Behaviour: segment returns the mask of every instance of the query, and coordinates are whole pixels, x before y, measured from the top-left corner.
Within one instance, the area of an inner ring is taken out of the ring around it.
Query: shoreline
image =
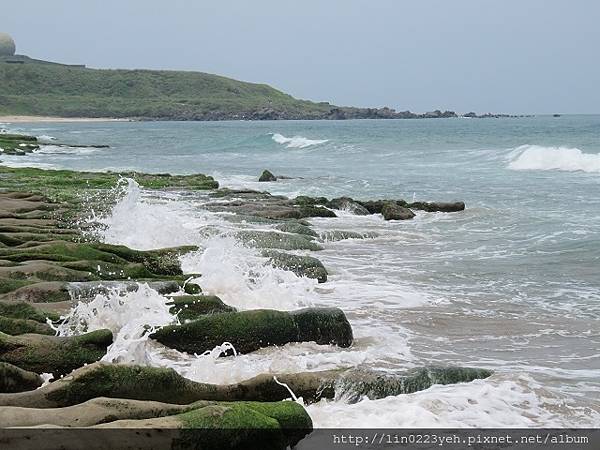
[[[81,122],[130,122],[134,120],[129,118],[124,119],[120,118],[97,118],[75,117],[40,116],[18,115],[0,115],[0,123],[10,124],[13,123],[33,123],[56,122],[72,123]]]

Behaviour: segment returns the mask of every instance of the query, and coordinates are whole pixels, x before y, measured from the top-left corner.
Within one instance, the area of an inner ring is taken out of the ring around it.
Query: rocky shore
[[[138,289],[143,282],[163,295],[174,317],[172,324],[150,331],[149,338],[158,345],[190,354],[204,352],[227,342],[240,354],[294,342],[311,342],[343,348],[354,345],[352,327],[343,311],[336,308],[307,308],[290,312],[267,309],[238,310],[202,289],[202,274],[183,273],[179,257],[199,249],[192,246],[143,251],[102,243],[76,225],[92,206],[96,211],[109,210],[115,200],[112,189],[123,175],[134,179],[143,189],[205,192],[211,199],[205,208],[233,222],[262,223],[271,226],[271,231],[240,230],[230,232],[243,245],[257,249],[267,264],[327,283],[327,269],[317,257],[293,252],[318,252],[325,241],[370,238],[369,234],[335,231],[319,234],[311,227],[311,217],[336,217],[336,211],[345,210],[357,214],[380,214],[387,220],[407,220],[418,214],[462,211],[465,203],[408,202],[398,199],[364,201],[345,197],[333,199],[300,196],[292,199],[259,191],[220,189],[216,180],[202,174],[186,176],[74,172],[0,167],[0,424],[4,427],[66,427],[195,430],[195,443],[211,441],[211,430],[227,431],[226,438],[219,441],[218,448],[285,448],[298,442],[312,430],[312,420],[301,403],[289,399],[295,395],[307,403],[344,397],[350,403],[366,396],[372,399],[415,392],[437,384],[461,383],[491,376],[490,370],[454,367],[428,367],[384,373],[367,367],[300,373],[266,373],[240,383],[221,385],[200,383],[184,378],[171,369],[102,362],[115,337],[109,329],[98,329],[67,336],[56,336],[55,327],[74,305],[115,289],[125,292]],[[221,358],[236,357],[224,349]]]

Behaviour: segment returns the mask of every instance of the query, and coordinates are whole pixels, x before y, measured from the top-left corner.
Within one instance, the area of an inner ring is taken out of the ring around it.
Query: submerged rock
[[[267,170],[264,170],[258,180],[260,182],[272,182],[277,181],[277,177]]]
[[[121,295],[130,292],[136,292],[139,288],[140,284],[147,284],[151,289],[155,290],[162,295],[170,294],[180,290],[180,285],[175,281],[144,281],[142,282],[123,280],[121,281],[102,281],[80,282],[72,282],[67,284],[66,287],[72,298],[79,300],[82,299],[92,299],[97,295],[107,295],[113,291]]]
[[[353,339],[351,326],[342,310],[335,308],[307,308],[292,312],[261,309],[219,314],[200,317],[193,321],[180,325],[166,326],[153,333],[150,337],[168,347],[187,353],[202,353],[226,342],[231,343],[238,353],[248,353],[268,346],[283,345],[293,342],[306,342],[313,341],[321,345],[334,344],[344,348],[350,346]]]
[[[343,398],[347,401],[356,401],[365,396],[374,399],[416,392],[430,387],[434,384],[449,384],[467,382],[492,376],[492,372],[485,369],[453,367],[426,367],[397,372],[381,372],[362,368],[352,369],[341,369],[293,374],[262,374],[243,382],[227,385],[217,385],[195,382],[185,378],[170,369],[130,365],[115,365],[104,363],[95,363],[79,369],[67,376],[34,391],[0,395],[0,407],[16,406],[28,408],[58,408],[78,404],[97,397],[154,401],[186,405],[199,400],[220,401],[275,401],[290,398],[289,390],[279,383],[285,383],[299,397],[310,403],[325,398]],[[0,408],[0,417],[4,409]]]
[[[62,337],[33,334],[29,334],[18,336],[11,336],[0,332],[0,362],[6,362],[17,366],[23,369],[37,373],[52,373],[56,376],[66,374],[83,365],[97,361],[105,355],[108,346],[112,344],[112,333],[108,330],[98,330],[83,335],[70,337]]]
[[[328,273],[322,263],[316,258],[309,256],[304,256],[291,254],[272,250],[266,250],[262,252],[263,256],[268,258],[271,265],[278,268],[291,271],[297,275],[317,279],[319,283],[323,283],[327,281]]]
[[[342,210],[350,212],[356,215],[368,215],[370,214],[369,210],[359,203],[355,201],[349,197],[340,197],[330,200],[327,204],[327,206],[334,209]]]
[[[381,210],[381,214],[382,214],[385,220],[406,220],[414,218],[415,214],[409,209],[401,206],[395,203],[387,202],[389,203],[384,204]]]
[[[34,390],[41,386],[44,383],[42,377],[36,373],[27,371],[8,363],[0,362],[0,393],[14,393]],[[10,426],[2,419],[0,413],[0,422],[3,427]]]

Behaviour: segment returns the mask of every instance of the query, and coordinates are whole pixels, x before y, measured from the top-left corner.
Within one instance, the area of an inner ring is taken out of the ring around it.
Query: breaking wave
[[[509,162],[508,167],[513,170],[548,170],[575,171],[581,171],[591,173],[600,173],[600,154],[586,153],[577,148],[559,147],[547,147],[535,145],[523,145],[514,149],[509,155]]]
[[[289,148],[304,148],[315,145],[322,144],[328,142],[328,140],[312,140],[301,136],[287,137],[282,135],[278,133],[273,133],[272,136],[273,141],[274,141]]]

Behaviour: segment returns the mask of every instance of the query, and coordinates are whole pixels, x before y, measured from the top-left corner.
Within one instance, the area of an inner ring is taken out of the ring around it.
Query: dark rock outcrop
[[[260,182],[272,182],[277,181],[277,177],[274,175],[268,170],[264,170],[258,180]]]
[[[308,308],[290,312],[262,309],[218,314],[200,317],[193,321],[180,325],[166,326],[153,333],[150,337],[168,347],[188,353],[202,353],[226,342],[230,342],[239,353],[248,353],[268,346],[283,345],[293,342],[306,342],[313,341],[319,344],[334,344],[344,348],[350,346],[353,340],[352,329],[344,313],[338,308]]]
[[[381,212],[385,220],[408,220],[414,218],[415,214],[409,209],[399,205],[396,203],[388,202],[383,205]]]

